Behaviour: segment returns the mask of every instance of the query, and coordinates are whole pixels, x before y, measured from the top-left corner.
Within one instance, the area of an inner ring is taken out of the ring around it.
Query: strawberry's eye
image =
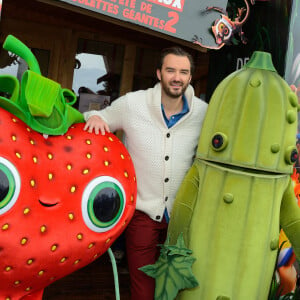
[[[19,195],[20,189],[20,178],[18,173],[16,169],[13,164],[12,164],[7,160],[1,157],[0,158],[0,215],[3,214],[9,210],[15,203]]]
[[[123,187],[116,179],[106,176],[96,178],[91,182],[87,186],[83,194],[82,209],[83,217],[86,224],[90,229],[96,232],[104,232],[114,227],[121,217],[123,213],[126,201],[125,197],[125,193]]]

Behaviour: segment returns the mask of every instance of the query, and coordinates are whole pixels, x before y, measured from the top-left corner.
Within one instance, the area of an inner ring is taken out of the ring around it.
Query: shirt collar
[[[187,99],[186,98],[184,94],[182,97],[183,105],[182,110],[178,113],[170,117],[172,118],[168,119],[166,117],[163,105],[161,103],[161,108],[162,112],[165,122],[169,129],[171,127],[180,120],[183,116],[189,112],[189,108]]]

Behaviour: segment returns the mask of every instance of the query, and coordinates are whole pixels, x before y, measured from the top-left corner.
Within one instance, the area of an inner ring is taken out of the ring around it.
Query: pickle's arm
[[[195,203],[197,201],[199,190],[199,171],[196,166],[197,162],[195,161],[191,168],[190,168],[183,181],[176,196],[176,197],[172,211],[170,221],[168,234],[170,240],[170,244],[175,244],[180,234],[182,233],[186,244],[188,240],[189,229],[191,221]]]
[[[189,240],[188,238],[190,223],[193,213],[195,203],[198,197],[199,187],[199,172],[195,162],[189,170],[184,179],[177,194],[177,196],[171,215],[167,241],[161,246],[160,257],[154,265],[148,265],[139,269],[156,280],[155,296],[155,300],[169,300],[174,299],[179,291],[187,288],[189,289],[198,286],[199,284],[192,271],[192,265],[196,259],[192,255],[192,251],[185,247],[185,242]]]

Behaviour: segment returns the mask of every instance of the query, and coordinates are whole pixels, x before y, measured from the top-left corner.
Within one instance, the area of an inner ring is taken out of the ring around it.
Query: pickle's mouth
[[[240,166],[232,164],[224,163],[216,161],[201,159],[197,158],[206,164],[219,168],[233,172],[241,173],[258,176],[258,175],[265,176],[284,176],[288,175],[286,173],[282,173],[266,170],[259,169],[255,169],[250,167]]]

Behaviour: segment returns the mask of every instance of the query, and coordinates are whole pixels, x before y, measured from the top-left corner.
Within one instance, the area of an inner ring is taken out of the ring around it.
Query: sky
[[[78,96],[78,89],[82,86],[86,87],[90,89],[95,92],[99,90],[103,89],[103,83],[97,84],[97,79],[107,73],[102,55],[98,55],[85,53],[80,54],[76,55],[76,59],[78,59],[81,63],[81,67],[74,70],[73,85],[72,89]]]

